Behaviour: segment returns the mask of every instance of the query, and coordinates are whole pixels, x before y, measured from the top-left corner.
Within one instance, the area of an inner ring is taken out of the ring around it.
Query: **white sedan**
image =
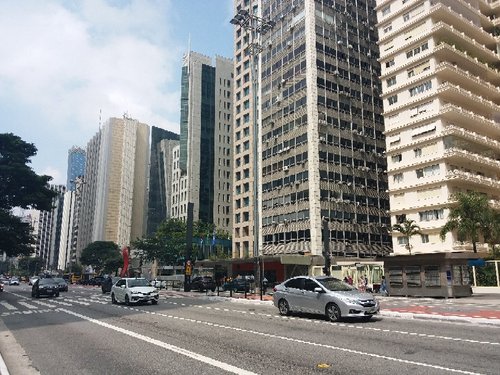
[[[158,303],[159,297],[158,290],[154,287],[150,286],[150,282],[144,278],[122,278],[113,285],[111,291],[112,304],[123,303],[129,305],[133,303],[146,302],[150,302],[154,305]]]

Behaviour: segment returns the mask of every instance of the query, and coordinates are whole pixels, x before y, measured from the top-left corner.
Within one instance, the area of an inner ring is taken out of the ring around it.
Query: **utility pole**
[[[328,223],[329,223],[327,219],[326,218],[322,218],[322,222],[323,226],[322,228],[323,240],[323,246],[324,266],[323,271],[326,276],[330,276],[331,274],[331,267],[330,248],[329,243],[330,245],[330,239]]]
[[[186,241],[186,245],[184,267],[184,292],[190,291],[190,284],[193,266],[191,260],[192,248],[193,226],[193,211],[194,205],[192,202],[188,202],[187,207],[187,222]]]

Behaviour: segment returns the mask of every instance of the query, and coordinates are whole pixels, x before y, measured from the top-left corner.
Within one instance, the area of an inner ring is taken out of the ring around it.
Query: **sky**
[[[233,27],[229,22],[233,15],[233,0],[0,0],[0,133],[13,133],[37,147],[38,151],[30,163],[36,173],[52,176],[54,184],[66,184],[68,150],[73,146],[85,148],[87,143],[99,130],[99,125],[111,117],[122,117],[125,113],[141,122],[179,133],[180,112],[180,82],[182,59],[190,44],[191,50],[213,57],[217,55],[231,58],[233,52],[232,35]]]

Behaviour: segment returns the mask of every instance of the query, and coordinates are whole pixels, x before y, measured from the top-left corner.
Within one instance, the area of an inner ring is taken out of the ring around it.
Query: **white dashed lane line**
[[[484,344],[496,346],[500,346],[500,342],[487,342],[469,339],[421,333],[415,332],[410,332],[397,330],[383,329],[375,327],[369,327],[362,325],[357,325],[345,323],[336,323],[310,319],[306,318],[299,318],[262,313],[258,313],[232,309],[224,309],[224,311],[241,314],[245,314],[257,316],[262,316],[267,318],[272,317],[279,319],[294,320],[300,320],[308,323],[333,325],[334,326],[360,329],[370,331],[394,333],[404,335],[424,337],[443,340],[463,342],[475,344]],[[184,306],[194,307],[208,310],[213,309],[209,306],[197,305],[191,305],[181,304]],[[180,305],[175,302],[165,301],[163,303],[176,305]]]

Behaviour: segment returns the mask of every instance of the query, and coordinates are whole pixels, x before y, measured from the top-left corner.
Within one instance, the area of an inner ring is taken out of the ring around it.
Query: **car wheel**
[[[55,294],[55,297],[59,297],[60,293],[59,292]]]
[[[151,300],[152,305],[157,305],[158,304],[158,300],[153,300],[155,299]]]
[[[285,299],[281,299],[278,303],[278,307],[280,315],[286,316],[290,314],[290,308],[288,303]]]
[[[113,292],[111,295],[111,298],[112,304],[117,304],[117,301]]]
[[[130,304],[130,300],[128,295],[125,295],[125,303],[128,307]]]
[[[325,312],[326,316],[330,321],[335,322],[341,319],[341,312],[339,308],[336,304],[333,303],[329,303],[326,307]]]

